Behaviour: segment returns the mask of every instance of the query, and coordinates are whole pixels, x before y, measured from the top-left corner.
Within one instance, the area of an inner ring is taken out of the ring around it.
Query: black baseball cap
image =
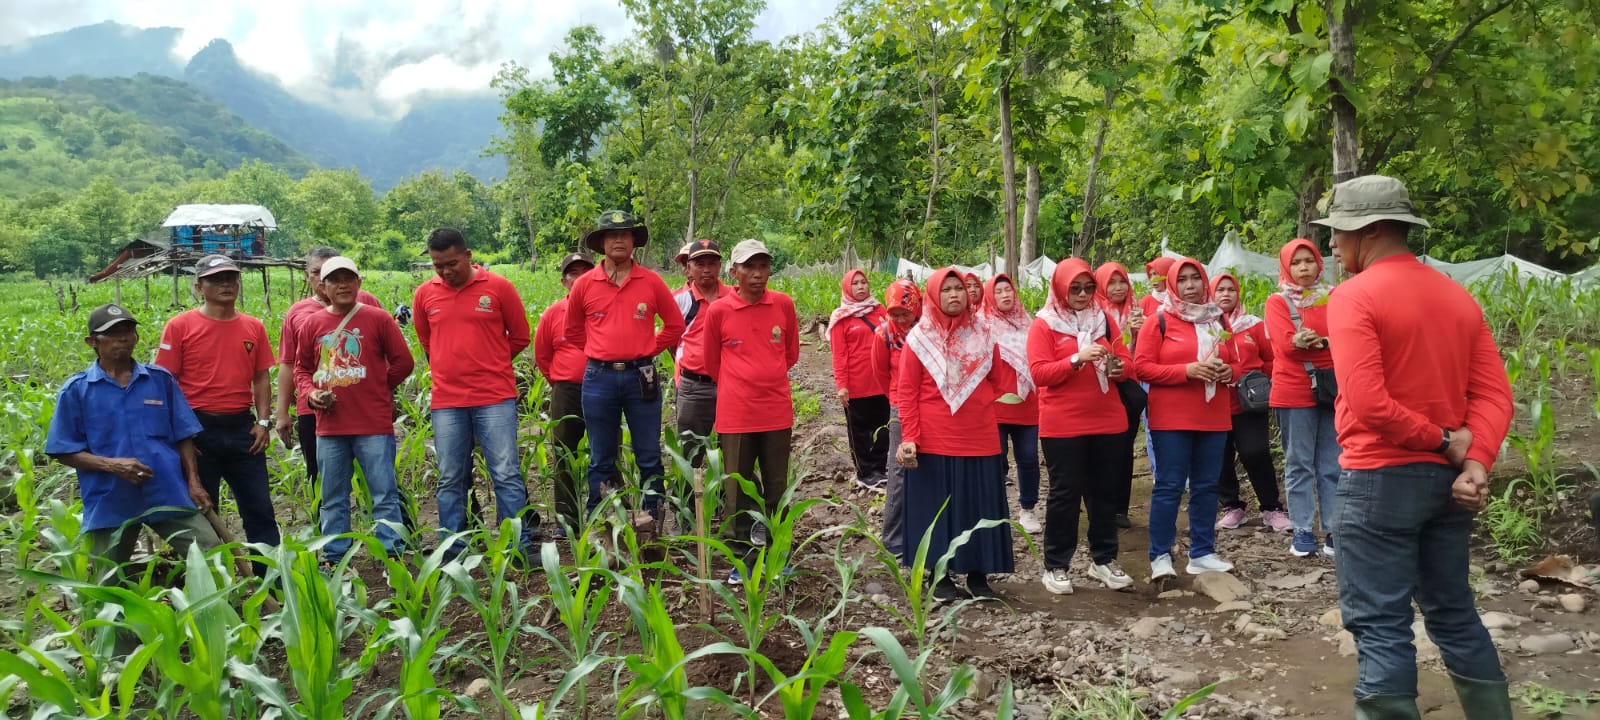
[[[118,324],[125,322],[137,325],[138,322],[129,311],[119,305],[112,303],[108,303],[95,308],[90,312],[87,325],[89,336],[105,332]]]
[[[240,272],[240,269],[234,261],[226,256],[218,254],[212,254],[201,258],[195,265],[196,278],[201,278],[224,272]]]
[[[578,263],[582,263],[592,267],[596,264],[588,254],[580,252],[575,252],[566,256],[560,261],[559,270],[562,275],[565,275],[571,265]]]
[[[691,261],[698,258],[708,256],[714,256],[720,259],[722,256],[719,245],[715,241],[704,239],[699,239],[690,243],[686,246],[687,252],[687,260]]]

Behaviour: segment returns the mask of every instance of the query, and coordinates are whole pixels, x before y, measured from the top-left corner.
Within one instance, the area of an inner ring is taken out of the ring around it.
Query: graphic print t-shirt
[[[297,391],[308,396],[313,391],[325,389],[334,391],[335,401],[330,410],[316,411],[318,436],[393,434],[391,393],[414,369],[414,361],[398,325],[387,313],[366,307],[339,330],[343,315],[325,311],[308,315],[299,324],[296,341],[300,349],[295,371]]]

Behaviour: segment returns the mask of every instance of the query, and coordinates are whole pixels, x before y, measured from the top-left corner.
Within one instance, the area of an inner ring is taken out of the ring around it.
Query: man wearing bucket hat
[[[109,303],[91,310],[85,342],[95,351],[96,361],[66,381],[59,393],[44,452],[76,470],[83,507],[81,530],[89,543],[91,557],[116,568],[130,559],[142,524],[149,527],[185,556],[191,542],[208,550],[221,544],[211,525],[198,511],[211,507],[210,497],[200,481],[193,439],[202,429],[173,376],[161,367],[139,363],[131,357],[139,339],[137,320],[121,306]]]
[[[1343,623],[1357,644],[1356,717],[1371,720],[1418,719],[1412,602],[1421,608],[1430,637],[1439,647],[1468,720],[1511,719],[1507,686],[1497,652],[1474,607],[1475,597],[1469,581],[1468,548],[1475,514],[1487,504],[1487,475],[1512,420],[1512,395],[1501,357],[1478,305],[1467,291],[1451,279],[1419,262],[1406,246],[1409,229],[1429,225],[1414,213],[1406,188],[1396,179],[1376,175],[1355,178],[1334,186],[1326,218],[1314,222],[1332,229],[1333,254],[1352,278],[1339,286],[1329,299],[1329,340],[1339,387],[1360,389],[1338,394],[1335,421],[1342,452],[1334,522],[1340,545],[1336,560]]]
[[[710,304],[733,293],[733,288],[720,282],[720,277],[723,260],[718,243],[701,238],[686,246],[686,272],[689,283],[674,296],[677,307],[684,318],[686,329],[675,355],[677,371],[676,422],[683,448],[695,467],[699,467],[703,460],[704,440],[712,433],[716,412],[716,385],[706,372],[706,361],[698,340],[705,326],[698,322]]]
[[[569,341],[584,348],[587,361],[583,377],[582,402],[590,449],[588,510],[598,506],[603,482],[618,482],[616,459],[623,415],[627,417],[642,488],[646,490],[643,506],[659,521],[663,471],[660,447],[661,404],[660,383],[654,357],[677,344],[684,331],[684,321],[665,282],[657,274],[633,262],[633,251],[648,241],[647,226],[628,212],[617,210],[604,212],[584,240],[587,248],[604,256],[599,266],[581,276],[569,291],[565,333]],[[658,317],[663,325],[659,331],[654,327]]]
[[[576,450],[585,433],[582,402],[582,385],[586,362],[582,347],[572,343],[564,333],[568,299],[564,297],[548,307],[539,317],[534,336],[535,365],[551,386],[549,417],[558,422],[553,433],[559,465],[554,475],[554,499],[559,520],[555,532],[559,538],[579,530],[581,519],[577,497],[578,479]],[[559,265],[562,286],[569,291],[579,278],[594,268],[594,261],[587,253],[576,252],[563,257]]]

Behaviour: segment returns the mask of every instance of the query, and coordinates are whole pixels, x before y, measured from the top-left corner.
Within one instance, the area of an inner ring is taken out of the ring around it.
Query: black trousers
[[[221,484],[225,479],[235,500],[247,542],[277,546],[281,540],[270,489],[270,479],[264,453],[249,453],[253,440],[251,430],[255,422],[253,413],[247,412],[221,415],[196,412],[203,429],[194,439],[200,481],[214,505],[219,505]],[[253,564],[256,577],[265,577],[266,565],[258,562]]]
[[[312,507],[312,527],[320,528],[320,477],[318,472],[316,447],[317,443],[316,429],[317,423],[314,412],[296,416],[296,433],[302,454],[307,466],[307,477],[314,496],[317,500]],[[414,534],[416,530],[414,503],[411,495],[397,475],[397,488],[400,495],[400,504],[402,523],[408,534]],[[355,498],[360,502],[360,495]]]
[[[1270,446],[1269,412],[1254,413],[1246,412],[1232,416],[1232,429],[1227,436],[1219,485],[1220,504],[1223,509],[1244,508],[1245,504],[1240,498],[1240,483],[1235,460],[1242,463],[1251,483],[1262,511],[1283,510],[1277,479],[1277,473],[1272,460]]]
[[[555,444],[553,458],[555,465],[551,473],[555,508],[558,515],[574,533],[579,531],[581,522],[579,493],[587,487],[586,474],[587,459],[579,456],[577,450],[585,433],[582,405],[582,383],[555,381],[550,384],[549,418],[559,419],[553,433]]]
[[[790,458],[792,445],[792,427],[778,430],[750,433],[732,433],[719,435],[719,443],[723,454],[725,471],[732,475],[736,474],[753,483],[761,496],[760,502],[746,494],[736,478],[730,477],[725,482],[725,507],[730,516],[728,539],[730,546],[748,548],[748,540],[754,520],[749,513],[761,510],[769,516],[776,511],[781,500],[788,487]]]
[[[1141,404],[1134,405],[1124,402],[1128,423],[1128,429],[1124,434],[1116,436],[1119,449],[1115,465],[1115,474],[1112,480],[1110,500],[1115,515],[1128,515],[1131,502],[1131,486],[1133,474],[1135,446],[1145,405]]]
[[[849,438],[854,463],[858,477],[863,479],[887,477],[889,403],[887,395],[875,395],[867,397],[849,399],[846,405],[847,434]]]
[[[1122,451],[1122,435],[1100,435],[1069,438],[1042,438],[1041,442],[1050,483],[1046,504],[1044,538],[1044,564],[1047,569],[1067,569],[1077,548],[1080,508],[1086,506],[1088,515],[1087,535],[1091,558],[1095,564],[1105,564],[1116,560],[1118,552],[1118,530],[1115,524],[1114,492],[1117,484],[1118,459]]]

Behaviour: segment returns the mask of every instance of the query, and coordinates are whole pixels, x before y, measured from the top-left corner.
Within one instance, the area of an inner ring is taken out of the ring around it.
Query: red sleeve
[[[798,363],[800,356],[800,348],[797,315],[792,299],[785,297],[783,307],[784,321],[786,325],[786,353],[787,367],[792,368]]]
[[[565,336],[568,342],[579,348],[585,348],[586,334],[583,293],[588,282],[589,274],[583,274],[574,284],[568,294],[565,318]]]
[[[1333,353],[1336,378],[1340,386],[1352,390],[1340,394],[1340,401],[1356,420],[1398,447],[1420,452],[1437,450],[1441,440],[1441,428],[1423,415],[1395,401],[1388,390],[1379,335],[1372,321],[1372,310],[1361,307],[1366,298],[1351,291],[1337,295],[1330,305],[1329,320],[1331,349]],[[1503,368],[1497,353],[1493,361],[1496,367]]]
[[[378,298],[365,290],[359,290],[357,297],[357,302],[372,307],[387,311]]]
[[[256,319],[253,329],[259,352],[256,352],[256,367],[253,369],[257,372],[267,371],[277,364],[277,356],[273,351],[263,323]]]
[[[1288,301],[1281,295],[1275,294],[1268,297],[1265,303],[1266,322],[1269,334],[1277,341],[1273,351],[1283,353],[1285,359],[1295,363],[1314,362],[1322,351],[1300,349],[1294,346],[1292,339],[1297,330],[1289,312]],[[1305,320],[1302,316],[1302,327]]]
[[[1030,327],[1027,345],[1027,354],[1030,372],[1036,385],[1041,388],[1064,384],[1079,371],[1070,364],[1070,354],[1065,358],[1057,359],[1055,356],[1053,332],[1043,320],[1035,320]]]
[[[520,296],[509,280],[502,280],[502,287],[500,291],[502,306],[505,310],[502,314],[510,347],[511,358],[515,359],[530,345],[530,331],[526,309],[523,305]]]
[[[180,314],[168,322],[163,329],[154,359],[154,364],[167,370],[176,378],[181,379],[183,352],[181,337],[186,314]]]
[[[1188,382],[1186,363],[1174,364],[1164,364],[1160,362],[1160,354],[1164,344],[1159,316],[1147,318],[1140,332],[1135,359],[1138,377],[1148,383],[1158,385],[1182,385]],[[1169,318],[1169,325],[1173,324]]]
[[[848,379],[848,362],[845,341],[844,323],[832,323],[828,330],[829,343],[833,373],[836,389],[845,389]]]
[[[900,405],[898,406],[902,428],[902,442],[920,444],[920,413],[919,402],[925,371],[920,359],[908,348],[902,352],[900,363],[898,383]]]
[[[1514,400],[1502,358],[1487,324],[1480,319],[1480,328],[1469,357],[1468,371],[1466,427],[1473,433],[1473,440],[1466,457],[1481,462],[1486,470],[1491,468],[1508,431],[1514,413]]]
[[[413,301],[413,314],[412,321],[418,340],[426,355],[430,355],[430,323],[425,305],[425,290],[428,284],[424,283],[414,292]]]
[[[663,325],[656,335],[655,344],[650,356],[655,356],[666,350],[677,346],[685,331],[686,324],[671,291],[659,276],[654,276],[654,291],[658,314],[662,320]]]
[[[415,361],[396,321],[385,313],[378,321],[383,330],[380,339],[388,363],[387,386],[391,392],[398,388],[413,371],[415,366]]]
[[[297,349],[294,344],[294,331],[291,325],[292,315],[286,314],[280,327],[279,364],[293,365],[296,359]]]
[[[1253,337],[1256,341],[1263,364],[1262,372],[1271,378],[1274,366],[1276,352],[1264,322],[1252,328],[1248,331],[1253,333]]]
[[[713,302],[707,308],[697,319],[697,323],[704,323],[704,327],[697,332],[697,341],[701,343],[700,356],[705,369],[705,374],[715,382],[720,379],[721,347],[722,342],[721,327],[724,307],[720,307],[721,303]]]
[[[881,336],[874,334],[874,341],[871,346],[870,358],[872,371],[889,395],[891,404],[897,406],[898,388],[894,387],[889,384],[892,377],[890,362],[890,355],[891,351],[886,340]]]
[[[541,374],[548,380],[550,375],[555,353],[554,343],[556,331],[552,326],[557,321],[565,321],[565,316],[557,317],[557,310],[561,309],[559,303],[548,308],[541,315],[534,331],[534,356],[535,364]]]
[[[314,388],[312,377],[315,371],[317,362],[317,342],[308,329],[310,322],[308,317],[307,322],[302,322],[296,331],[298,335],[296,340],[297,354],[295,361],[293,381],[297,391],[297,397],[306,398]]]

